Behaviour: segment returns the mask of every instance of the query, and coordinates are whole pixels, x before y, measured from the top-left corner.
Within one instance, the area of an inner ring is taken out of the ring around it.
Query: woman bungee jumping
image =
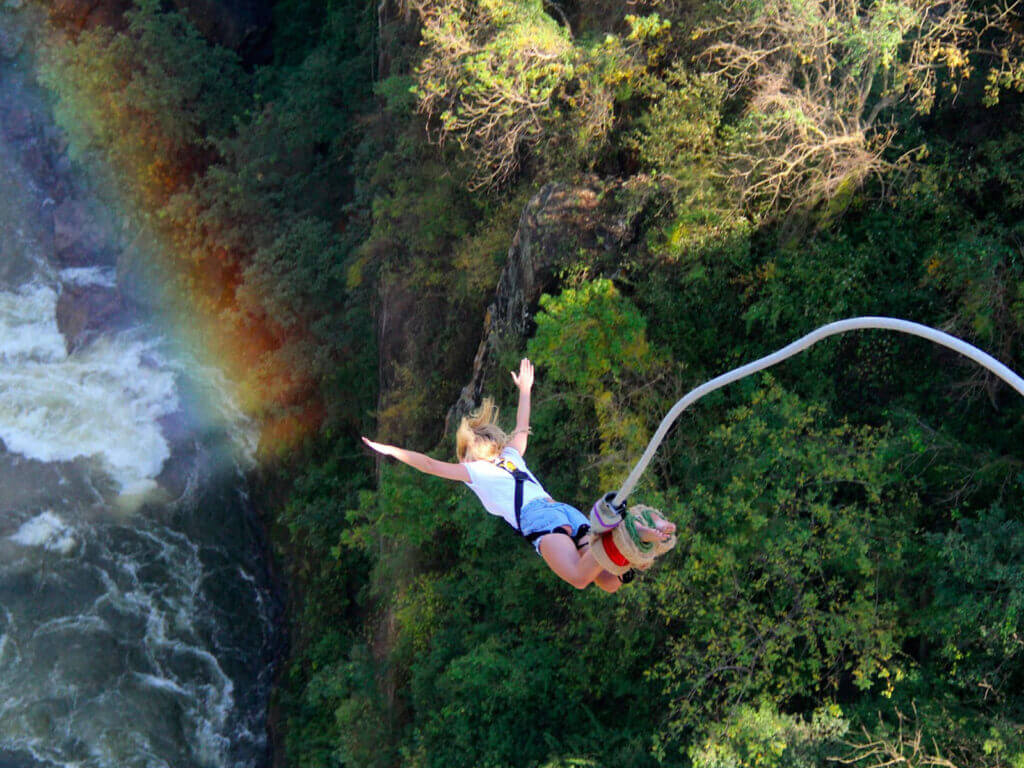
[[[869,316],[845,319],[824,325],[777,351],[705,382],[682,397],[663,419],[644,452],[618,492],[607,494],[593,506],[589,522],[575,507],[553,501],[523,463],[529,430],[530,394],[534,377],[533,365],[525,357],[512,375],[519,392],[516,428],[510,437],[495,424],[497,413],[492,401],[486,398],[481,408],[462,421],[457,433],[457,464],[442,462],[416,452],[363,439],[368,446],[385,455],[393,456],[421,471],[468,484],[490,513],[501,516],[532,542],[551,569],[564,580],[581,590],[593,582],[609,593],[617,590],[630,569],[644,569],[675,544],[675,525],[663,519],[655,510],[640,504],[625,511],[625,502],[673,423],[686,408],[717,389],[790,358],[829,336],[854,330],[878,329],[894,331],[924,338],[973,360],[1024,396],[1024,378],[988,354],[958,338],[928,326],[896,318]]]
[[[443,478],[466,483],[476,494],[487,511],[504,519],[531,542],[553,572],[579,590],[593,583],[606,592],[617,591],[630,567],[644,567],[653,559],[629,554],[635,548],[646,551],[667,547],[674,543],[675,525],[648,508],[625,521],[630,529],[630,537],[616,535],[614,542],[611,532],[593,535],[586,517],[572,506],[553,500],[526,466],[523,459],[528,441],[534,366],[524,357],[517,372],[510,373],[519,392],[515,429],[509,436],[497,426],[497,410],[491,398],[485,398],[481,407],[461,421],[456,436],[457,463],[440,461],[423,454],[363,438],[364,443],[379,453],[396,458],[420,471]]]

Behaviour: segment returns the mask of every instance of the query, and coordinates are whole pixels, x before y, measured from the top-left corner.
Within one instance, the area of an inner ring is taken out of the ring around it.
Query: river
[[[40,174],[30,151],[34,139],[9,125],[28,114],[38,135],[55,135],[23,57],[0,57],[0,116],[8,122],[0,135],[0,699],[0,768],[262,766],[268,763],[266,716],[277,636],[278,603],[268,577],[261,532],[254,521],[245,478],[252,465],[253,428],[235,409],[216,371],[202,367],[164,328],[143,315],[97,330],[71,351],[56,322],[61,293],[83,288],[116,291],[116,270],[108,263],[68,266],[53,259],[53,209],[68,192],[46,188],[47,178],[66,187],[71,168]],[[0,32],[13,16],[2,11]]]

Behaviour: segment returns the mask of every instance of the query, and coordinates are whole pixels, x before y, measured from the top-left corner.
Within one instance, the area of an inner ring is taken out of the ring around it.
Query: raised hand
[[[396,456],[396,448],[393,446],[369,440],[369,439],[364,436],[362,440],[367,446],[377,452],[387,456]]]
[[[529,392],[533,386],[534,380],[534,367],[531,361],[527,358],[523,358],[520,363],[519,372],[511,372],[512,378],[518,389],[522,392]]]

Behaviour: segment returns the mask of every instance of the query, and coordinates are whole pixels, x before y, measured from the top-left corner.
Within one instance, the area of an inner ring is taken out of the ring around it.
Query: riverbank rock
[[[592,179],[582,184],[573,185],[554,183],[546,184],[525,206],[509,250],[507,263],[499,278],[494,297],[485,314],[481,338],[474,361],[471,378],[447,416],[446,431],[479,403],[487,375],[494,362],[494,352],[504,343],[518,344],[531,331],[532,319],[541,295],[556,286],[558,271],[567,255],[579,262],[581,254],[587,254],[596,274],[613,267],[634,240],[644,197],[633,189],[640,183]]]
[[[56,317],[58,329],[64,337],[69,353],[83,346],[96,335],[123,327],[129,318],[129,314],[126,310],[116,289],[101,285],[77,285],[72,284],[64,286],[58,299],[56,310]]]
[[[115,257],[110,245],[113,239],[111,229],[106,223],[98,206],[82,200],[68,198],[53,209],[55,255],[60,265],[73,267],[103,265],[114,265]]]

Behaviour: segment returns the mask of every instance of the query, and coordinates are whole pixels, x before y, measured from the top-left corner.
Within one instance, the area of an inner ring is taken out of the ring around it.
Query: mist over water
[[[24,167],[24,146],[0,131],[0,654],[0,768],[51,766],[171,766],[263,766],[267,761],[265,726],[271,667],[275,651],[275,598],[268,584],[260,534],[252,520],[244,475],[254,436],[212,373],[201,369],[144,316],[96,334],[72,351],[57,325],[57,305],[62,292],[77,286],[117,287],[115,270],[107,264],[65,265],[53,260],[52,212],[57,195]],[[0,118],[23,105],[38,121],[42,102],[29,73],[0,58]]]

